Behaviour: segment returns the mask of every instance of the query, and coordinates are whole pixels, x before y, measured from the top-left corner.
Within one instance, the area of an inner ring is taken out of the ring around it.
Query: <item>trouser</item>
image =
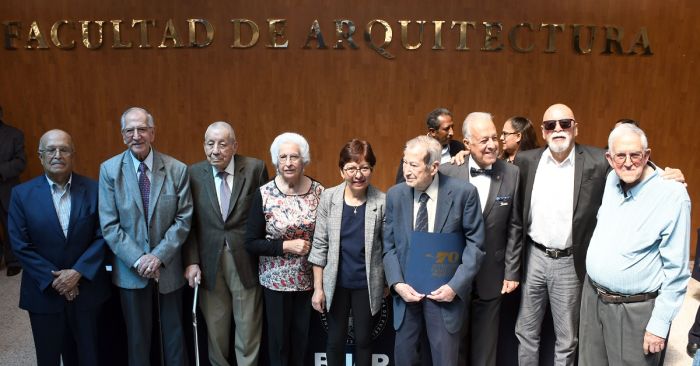
[[[498,296],[492,299],[482,299],[474,292],[472,295],[472,299],[469,310],[469,316],[465,322],[462,339],[460,343],[460,358],[459,365],[482,366],[495,366],[500,322],[500,312],[502,296]]]
[[[311,300],[312,291],[292,291],[288,292],[276,291],[264,288],[263,292],[265,301],[268,335],[268,343],[270,364],[276,366],[300,366],[305,365],[305,360],[310,322]]]
[[[2,258],[4,258],[5,264],[8,267],[17,267],[21,266],[20,262],[16,258],[12,250],[9,236],[8,223],[8,213],[0,203],[0,224],[2,227],[3,236],[0,239],[0,256],[2,256],[0,259],[0,263],[2,262]]]
[[[345,366],[345,344],[350,310],[352,309],[352,320],[355,342],[354,362],[356,366],[370,366],[372,354],[371,340],[372,318],[369,300],[369,292],[367,288],[361,289],[348,289],[340,287],[336,287],[330,308],[326,315],[328,323],[328,334],[326,354],[328,366]]]
[[[695,320],[689,331],[688,336],[688,341],[689,343],[693,343],[700,344],[700,307],[698,307],[698,309],[696,313]]]
[[[420,359],[417,351],[421,342],[421,333],[426,330],[433,366],[454,366],[458,360],[459,346],[461,331],[450,333],[447,329],[443,319],[441,305],[431,300],[426,299],[415,303],[407,303],[404,318],[400,327],[396,332],[394,353],[395,365],[402,366],[415,365]]]

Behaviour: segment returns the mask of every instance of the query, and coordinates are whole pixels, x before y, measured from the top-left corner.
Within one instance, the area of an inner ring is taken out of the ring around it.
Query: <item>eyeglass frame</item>
[[[48,157],[54,157],[58,155],[58,153],[59,153],[64,156],[70,156],[75,152],[74,149],[67,147],[55,147],[51,148],[40,149],[37,151],[41,154],[45,154]]]
[[[342,168],[343,171],[351,176],[356,176],[357,172],[359,171],[363,176],[367,176],[373,171],[373,167],[371,166],[366,166],[358,167],[352,166],[350,167]]]
[[[502,131],[499,136],[500,138],[504,139],[511,135],[519,134],[522,133],[517,131],[511,132]]]
[[[628,159],[633,165],[637,166],[649,155],[650,151],[649,149],[645,149],[647,150],[629,152],[623,153],[617,153],[613,154],[610,152],[606,152],[606,156],[611,159],[612,162],[619,166],[623,165]],[[636,162],[633,156],[633,154],[640,154]],[[618,160],[624,156],[623,160],[620,161]]]
[[[563,118],[565,119],[551,120],[546,120],[542,122],[541,127],[546,131],[555,131],[557,124],[564,130],[572,128],[576,124],[576,120],[572,118]]]
[[[121,131],[123,135],[130,138],[134,136],[136,131],[140,135],[142,135],[151,131],[154,127],[152,126],[141,126],[139,127],[135,127],[122,129]]]
[[[291,155],[279,155],[278,158],[278,164],[283,163],[289,163],[287,162],[295,163],[299,162],[302,158],[301,155],[289,154]]]

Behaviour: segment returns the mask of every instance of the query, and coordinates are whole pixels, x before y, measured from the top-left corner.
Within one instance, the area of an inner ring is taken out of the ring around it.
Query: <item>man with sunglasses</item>
[[[538,365],[541,327],[548,301],[552,314],[556,339],[554,359],[555,365],[573,365],[578,341],[578,332],[581,285],[585,276],[586,252],[596,224],[596,215],[602,200],[606,177],[610,167],[605,158],[605,150],[575,143],[578,125],[571,109],[563,104],[554,104],[545,111],[541,128],[547,147],[525,151],[518,154],[514,162],[520,169],[520,190],[522,197],[525,257],[523,263],[524,270],[521,303],[515,330],[519,343],[518,356],[520,365]],[[683,175],[679,170],[667,168],[662,177],[683,182]]]
[[[634,125],[627,124],[616,127],[609,136],[609,150],[605,156],[614,173],[608,174],[601,206],[598,212],[598,221],[589,245],[586,262],[587,274],[582,293],[579,365],[588,366],[611,364],[658,365],[672,321],[682,304],[689,276],[688,267],[690,232],[690,199],[684,186],[680,183],[663,179],[650,161],[647,139],[643,131]]]

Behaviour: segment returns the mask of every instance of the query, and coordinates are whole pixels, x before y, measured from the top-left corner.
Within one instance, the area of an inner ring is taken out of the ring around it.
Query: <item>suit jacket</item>
[[[5,211],[9,210],[10,200],[10,196],[12,188],[19,183],[19,177],[26,167],[26,157],[24,149],[24,136],[21,131],[0,121],[0,204]],[[3,227],[6,224],[2,223]]]
[[[458,332],[465,318],[466,303],[469,299],[473,281],[483,258],[484,227],[477,190],[474,186],[439,173],[438,196],[434,221],[434,233],[462,233],[465,239],[465,246],[462,256],[462,261],[452,279],[447,284],[458,294],[451,303],[440,303],[445,327],[451,333]],[[411,235],[413,231],[413,201],[414,190],[405,183],[401,183],[390,188],[386,197],[386,219],[384,227],[384,256],[383,261],[388,285],[393,289],[394,284],[403,282]],[[399,329],[403,321],[406,306],[403,300],[398,294],[394,293],[394,328]]]
[[[185,284],[181,254],[181,247],[186,239],[190,229],[193,210],[186,165],[167,155],[153,151],[153,163],[148,216],[146,221],[136,173],[129,150],[115,156],[103,163],[100,168],[99,196],[100,221],[105,240],[115,255],[112,280],[114,284],[121,288],[132,289],[147,287],[148,279],[138,275],[133,265],[143,255],[149,253],[159,258],[162,263],[160,270],[159,288],[161,293],[168,293],[176,290]]]
[[[54,205],[49,184],[44,174],[13,188],[9,216],[9,230],[12,248],[23,267],[19,307],[34,313],[55,313],[63,311],[68,301],[51,287],[54,277],[51,272],[64,269],[74,269],[81,273],[82,277],[79,282],[79,294],[73,301],[78,308],[86,309],[94,307],[106,300],[110,293],[109,279],[104,267],[106,248],[99,225],[97,182],[74,173],[72,177],[70,190],[71,198],[71,210],[67,238],[63,232]]]
[[[489,192],[483,212],[485,231],[485,255],[479,271],[476,276],[475,285],[478,296],[482,299],[492,299],[500,296],[504,279],[515,281],[520,281],[520,269],[522,245],[522,212],[520,207],[519,190],[519,171],[517,167],[498,159],[493,165]],[[465,163],[461,165],[445,164],[440,165],[440,172],[470,182],[469,164]]]
[[[322,194],[318,209],[312,249],[307,260],[313,264],[324,268],[323,275],[323,288],[326,298],[326,309],[330,309],[337,280],[339,262],[340,258],[340,235],[346,182],[326,190]],[[382,235],[384,216],[385,194],[370,184],[367,191],[366,211],[364,220],[365,256],[366,279],[368,284],[370,309],[373,315],[379,311],[382,301],[385,280],[382,262]]]
[[[215,184],[212,165],[206,160],[189,166],[190,184],[194,205],[192,228],[183,249],[186,265],[199,264],[202,271],[202,285],[209,290],[213,290],[222,252],[226,240],[231,249],[238,274],[244,287],[249,288],[256,286],[258,282],[256,258],[249,255],[244,246],[244,239],[248,215],[252,198],[257,189],[269,180],[265,165],[261,160],[238,155],[233,156],[235,170],[228,212],[226,219],[222,218],[217,192],[218,188]]]
[[[448,144],[449,148],[449,152],[450,156],[454,156],[461,151],[465,150],[465,146],[462,142],[454,140],[449,140]],[[404,162],[400,161],[397,173],[395,182],[398,184],[404,182],[405,180],[403,173],[403,163]]]
[[[587,249],[597,222],[597,212],[601,203],[607,174],[610,168],[605,156],[605,151],[600,148],[590,146],[575,144],[574,190],[573,201],[572,236],[572,244],[575,268],[580,281],[584,280],[586,271],[585,266]],[[523,245],[525,245],[530,222],[530,208],[532,191],[536,172],[539,162],[545,148],[541,148],[519,152],[516,156],[514,163],[520,168],[520,188],[522,200],[524,229],[523,238]]]

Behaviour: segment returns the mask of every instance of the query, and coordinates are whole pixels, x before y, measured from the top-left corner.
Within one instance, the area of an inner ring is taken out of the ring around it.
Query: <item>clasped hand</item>
[[[68,301],[72,301],[79,295],[78,285],[79,281],[82,276],[79,272],[73,269],[64,269],[66,270],[53,271],[50,273],[55,277],[52,282],[52,286],[60,295],[65,297]]]
[[[138,266],[137,271],[140,276],[152,279],[158,280],[160,273],[160,267],[162,263],[159,258],[151,254],[144,254],[141,258]]]

